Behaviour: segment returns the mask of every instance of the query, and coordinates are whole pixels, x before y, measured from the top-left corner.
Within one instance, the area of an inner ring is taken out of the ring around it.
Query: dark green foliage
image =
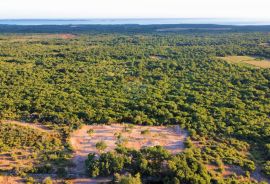
[[[145,178],[150,181],[162,181],[171,182],[175,180],[178,180],[185,183],[209,183],[211,177],[207,171],[202,164],[196,158],[184,153],[174,156],[169,153],[163,148],[159,146],[154,147],[145,148],[138,151],[132,150],[125,148],[117,148],[116,152],[110,152],[101,154],[99,158],[95,158],[93,154],[89,154],[88,160],[86,161],[86,165],[88,169],[88,173],[91,176],[106,176],[114,174],[121,172],[129,172],[133,174],[139,173]]]
[[[172,33],[160,33],[155,30],[165,26],[143,26],[132,25],[128,26],[81,26],[76,30],[72,30],[67,26],[16,27],[12,26],[0,26],[0,32],[22,32],[28,30],[35,32],[51,32],[48,31],[84,33],[69,39],[62,39],[39,34],[31,35],[0,35],[0,119],[15,119],[33,122],[37,121],[43,123],[47,122],[66,127],[62,130],[66,140],[71,130],[79,128],[81,124],[125,122],[134,124],[157,125],[179,124],[183,128],[187,129],[192,140],[204,139],[202,150],[195,154],[197,159],[208,163],[237,165],[251,172],[255,169],[255,157],[249,156],[248,152],[257,153],[258,163],[264,163],[269,160],[270,124],[269,120],[270,106],[270,70],[230,64],[216,58],[216,56],[239,55],[254,55],[259,57],[270,58],[270,47],[261,44],[270,42],[269,26],[255,27],[231,27],[232,31],[184,31]],[[134,168],[130,171],[133,175],[140,171],[142,175],[159,175],[162,168],[156,164],[161,160],[154,160],[150,164],[148,159],[153,160],[151,156],[161,152],[162,160],[172,160],[171,156],[159,150],[143,150],[139,152],[125,150],[131,156],[118,160],[114,154],[102,157],[103,166],[94,160],[90,175],[94,176],[117,172],[131,164]],[[51,142],[55,139],[51,137],[42,144],[38,145],[29,138],[30,134],[22,130],[23,134],[15,130],[10,132],[19,135],[29,141],[23,143],[15,136],[8,138],[7,131],[9,127],[4,127],[3,132],[0,136],[0,148],[11,146],[32,146],[40,150],[58,145]],[[195,162],[193,170],[197,174],[194,182],[209,181],[203,169]],[[43,159],[59,161],[58,156],[63,156],[62,152],[52,152]],[[173,177],[167,180],[177,183],[183,177],[172,171]],[[185,144],[190,148],[194,147],[190,139]],[[34,138],[41,140],[42,135],[33,134]],[[183,156],[181,163],[185,164],[187,158]],[[119,144],[124,142],[119,137]],[[29,36],[37,36],[31,40]],[[196,25],[200,28],[205,25]],[[191,176],[187,174],[188,181]],[[121,154],[126,154],[123,149]],[[176,25],[167,25],[171,27]],[[212,25],[206,26],[217,27]]]
[[[88,156],[88,157],[85,163],[87,168],[87,171],[90,176],[95,177],[100,175],[99,163],[97,162],[95,158],[95,154],[91,154],[91,152]]]
[[[270,161],[267,161],[263,166],[263,172],[268,176],[270,176]]]
[[[62,167],[61,167],[57,169],[56,173],[58,177],[63,178],[67,177],[68,174],[66,169]]]

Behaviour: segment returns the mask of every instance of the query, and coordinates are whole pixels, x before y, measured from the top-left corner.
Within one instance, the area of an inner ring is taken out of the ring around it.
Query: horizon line
[[[238,17],[240,18],[234,17],[236,18],[220,17],[182,17],[160,17],[162,18],[154,17],[137,17],[139,18],[133,17],[128,17],[120,18],[122,17],[116,18],[118,17],[112,18],[101,18],[103,17],[97,18],[99,17],[95,18],[60,18],[54,17],[56,18],[0,18],[0,20],[146,20],[160,19],[158,20],[165,19],[210,19],[217,20],[215,19],[222,20],[236,20],[249,21],[251,20],[270,21],[270,18],[246,18]]]

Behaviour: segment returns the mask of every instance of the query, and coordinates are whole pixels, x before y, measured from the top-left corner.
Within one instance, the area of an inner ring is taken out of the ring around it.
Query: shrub
[[[103,152],[107,147],[107,144],[103,141],[100,141],[96,143],[96,148],[99,152]]]
[[[56,173],[58,177],[63,178],[67,177],[68,174],[66,169],[62,167],[61,167],[57,169]]]
[[[27,177],[26,180],[26,184],[34,184],[35,182],[34,178],[32,177]]]
[[[144,129],[146,130],[142,130],[141,133],[143,135],[145,135],[150,134],[150,130],[148,129]]]
[[[42,184],[53,184],[53,182],[51,178],[50,177],[46,177],[42,182]]]
[[[91,136],[94,134],[94,130],[93,129],[89,129],[87,132],[88,135]]]
[[[270,177],[270,161],[267,161],[263,166],[263,171],[266,175]]]
[[[115,183],[120,184],[140,184],[142,183],[141,180],[140,174],[136,174],[134,177],[130,175],[131,174],[124,176],[126,175],[122,176],[118,174],[115,174],[114,178],[115,177],[114,181],[115,179]]]

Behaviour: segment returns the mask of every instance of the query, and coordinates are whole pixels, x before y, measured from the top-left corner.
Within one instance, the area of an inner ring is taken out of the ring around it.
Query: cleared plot
[[[167,32],[182,31],[196,30],[203,31],[228,31],[232,29],[232,28],[227,27],[215,28],[207,27],[197,28],[193,27],[195,28],[189,27],[173,27],[171,28],[166,28],[158,29],[155,31],[162,32]]]
[[[72,34],[30,34],[28,35],[14,35],[4,36],[0,36],[0,41],[3,42],[21,42],[38,41],[52,39],[72,39],[76,37],[76,35]]]
[[[84,163],[89,153],[99,153],[96,147],[96,143],[103,141],[108,147],[103,151],[110,151],[116,148],[118,142],[119,143],[129,148],[139,149],[143,147],[146,147],[159,145],[164,147],[173,153],[177,153],[183,151],[184,147],[184,142],[187,136],[187,132],[181,130],[179,126],[173,126],[169,127],[161,126],[139,126],[131,125],[115,124],[110,125],[92,125],[94,126],[86,125],[71,134],[70,142],[74,150],[74,154],[73,161],[76,166],[72,171],[78,174],[83,174],[85,170]]]
[[[262,43],[258,45],[260,45],[265,47],[269,47],[270,46],[270,42],[266,43]]]
[[[161,55],[151,55],[149,58],[156,60],[166,59],[166,57]]]
[[[69,181],[73,184],[96,184],[100,183],[101,184],[110,183],[112,180],[112,178],[108,177],[106,178],[80,178],[69,180],[67,181]]]
[[[206,28],[208,27],[202,28],[185,28],[181,27],[183,28],[166,28],[158,29],[155,31],[162,32],[167,32],[182,31],[196,30],[209,31],[227,31],[232,29],[230,28]]]
[[[262,68],[270,68],[270,60],[268,59],[261,59],[257,57],[245,56],[227,56],[225,57],[219,57],[217,58],[222,59],[230,63],[237,64],[246,64],[251,65]]]

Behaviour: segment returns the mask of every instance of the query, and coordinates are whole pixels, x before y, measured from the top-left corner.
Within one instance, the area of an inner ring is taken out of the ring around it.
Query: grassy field
[[[268,59],[262,59],[254,57],[248,56],[227,56],[225,57],[219,57],[217,58],[222,59],[230,63],[237,64],[246,64],[251,65],[262,68],[270,68],[270,60]]]

